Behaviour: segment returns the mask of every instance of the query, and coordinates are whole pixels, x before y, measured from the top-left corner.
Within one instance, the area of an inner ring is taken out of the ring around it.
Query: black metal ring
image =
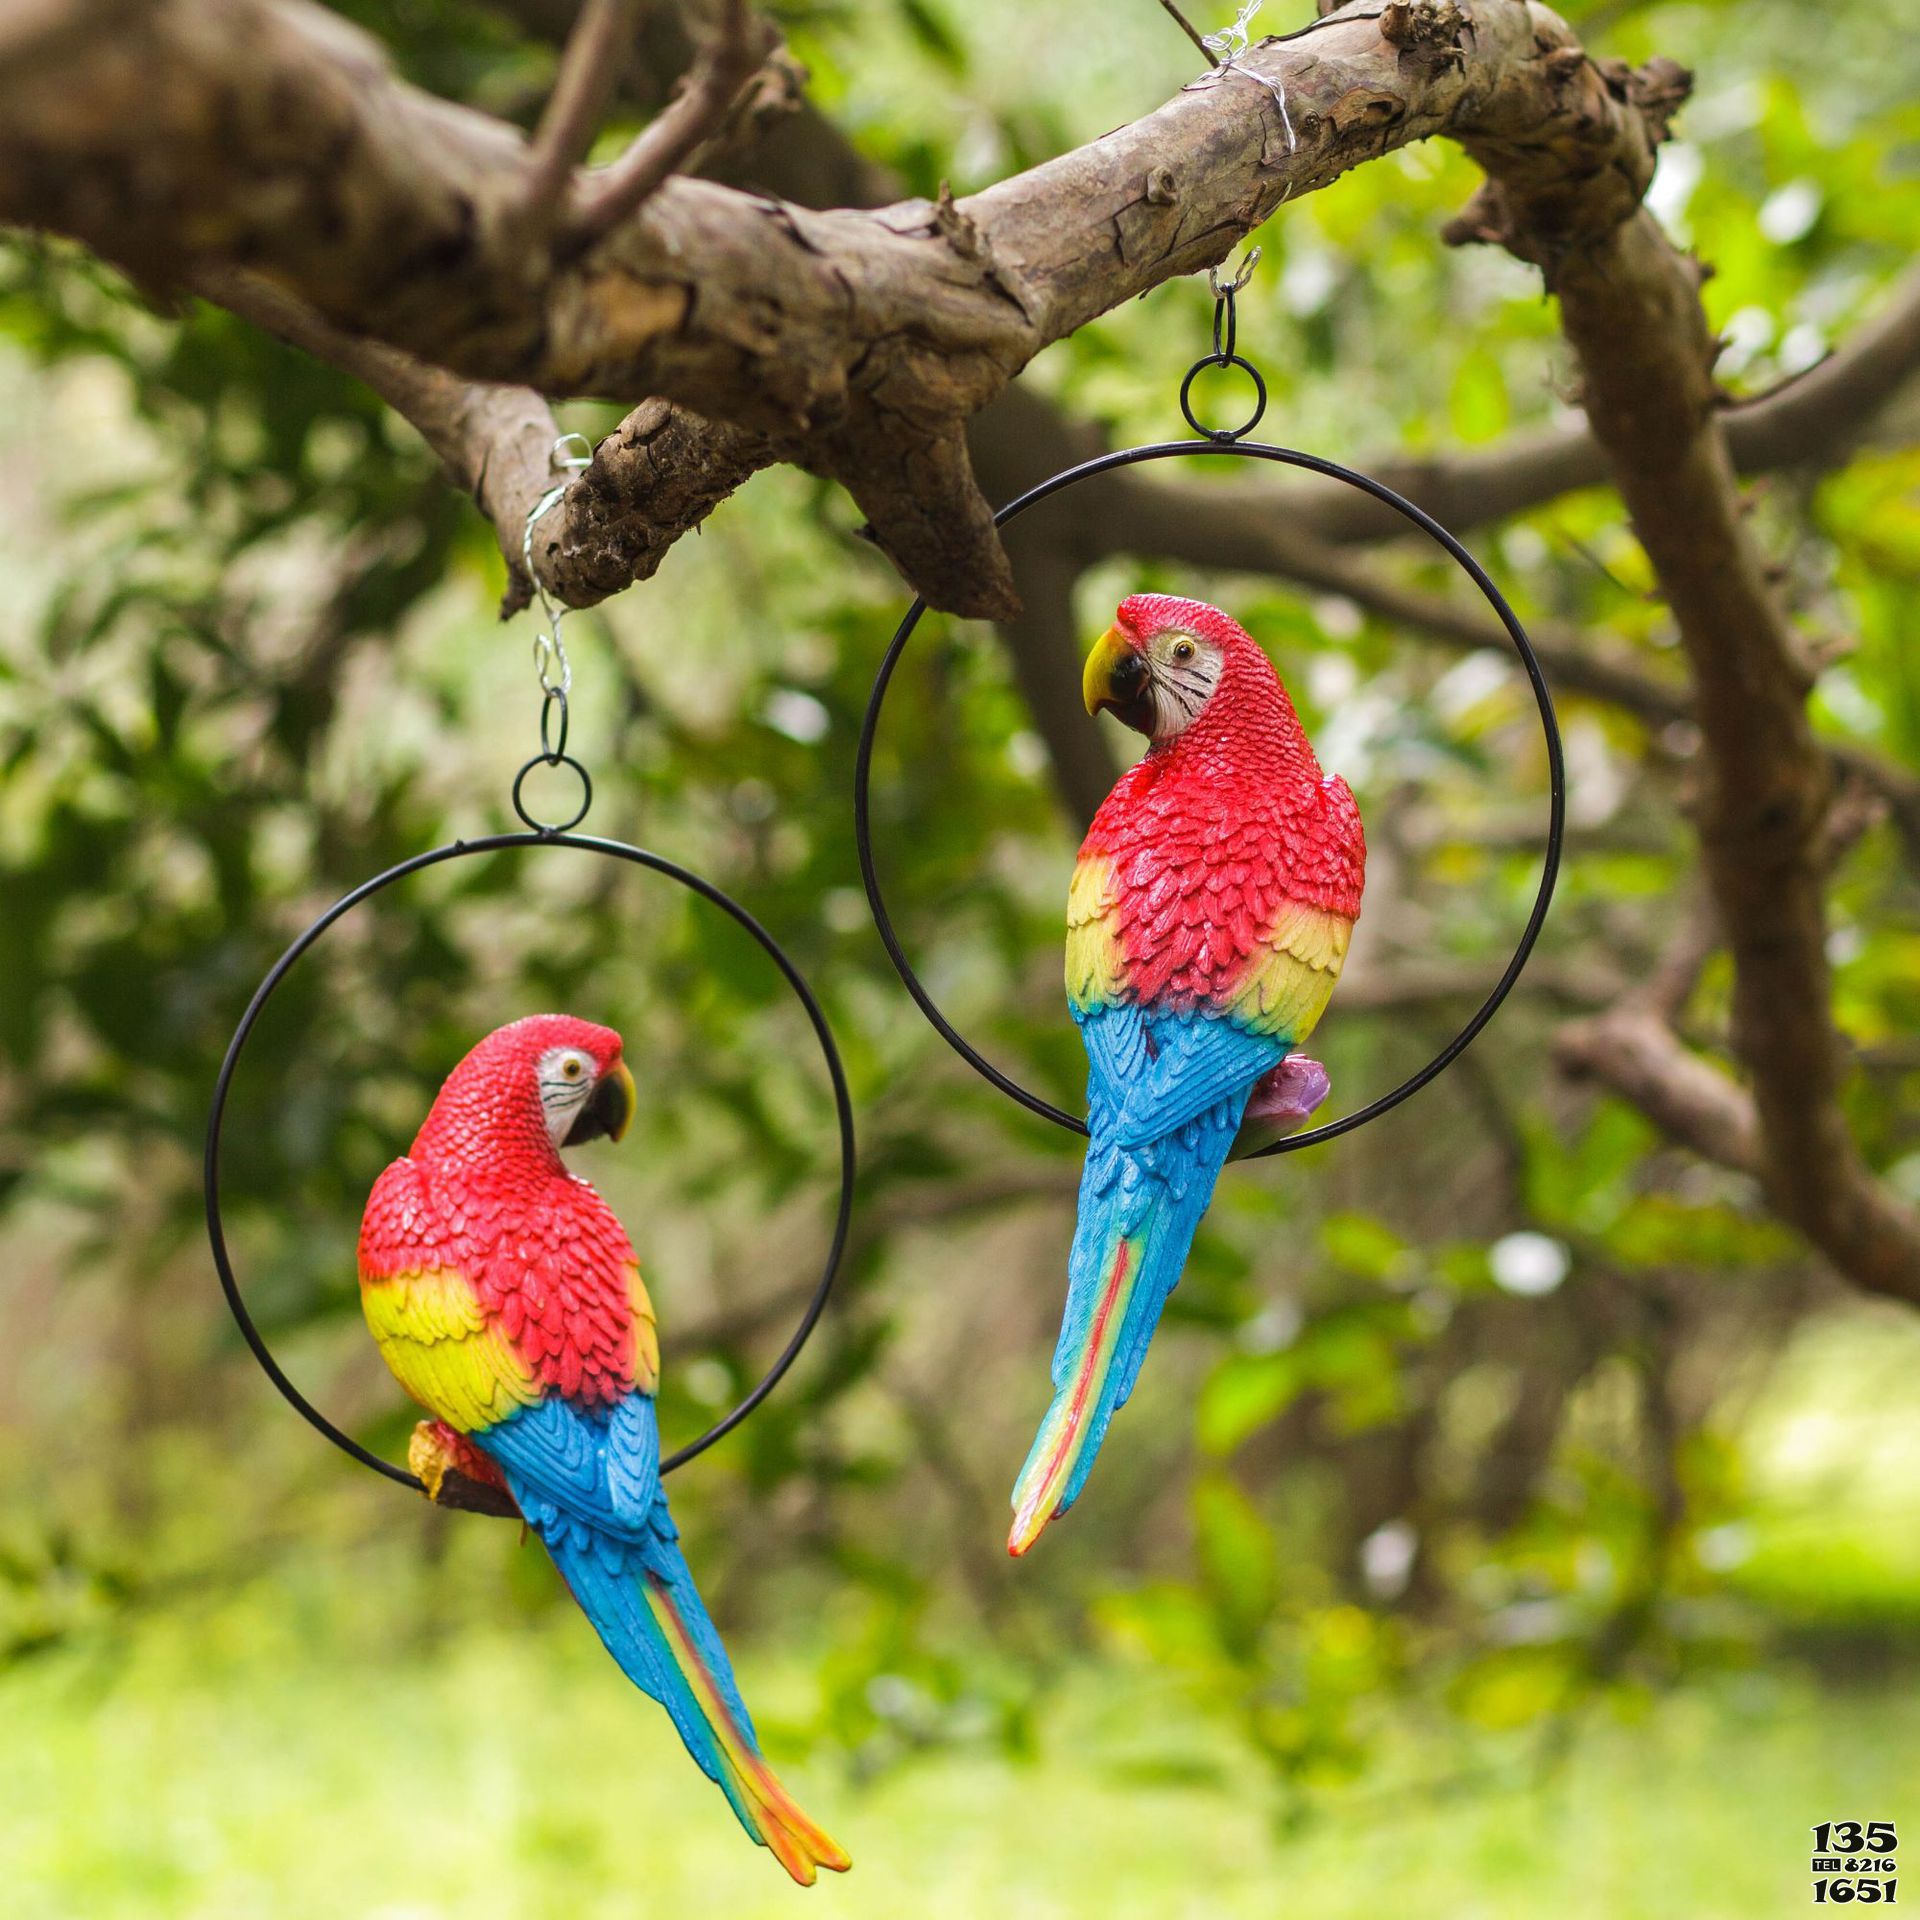
[[[1250,362],[1229,351],[1203,357],[1189,369],[1181,385],[1179,402],[1182,413],[1192,430],[1210,442],[1223,445],[1239,442],[1256,427],[1264,415],[1268,396],[1263,376]],[[1255,404],[1249,417],[1238,427],[1217,429],[1208,427],[1197,418],[1190,403],[1191,389],[1197,377],[1211,367],[1240,368],[1253,380],[1255,391]]]
[[[539,731],[542,753],[550,764],[557,764],[561,758],[566,756],[570,726],[570,708],[565,686],[543,686],[543,696],[539,719]],[[559,732],[557,742],[551,737],[550,718],[556,705],[559,710]]]
[[[661,1473],[677,1470],[734,1429],[762,1404],[793,1365],[822,1315],[844,1255],[853,1204],[856,1158],[853,1106],[839,1052],[823,1009],[803,975],[773,936],[749,911],[709,881],[661,855],[623,843],[549,828],[453,842],[399,863],[353,889],[316,918],[285,951],[255,991],[229,1043],[215,1085],[203,1158],[206,1218],[211,1250],[226,1302],[256,1361],[286,1401],[336,1447],[389,1479],[423,1492],[423,1484],[415,1475],[381,1458],[340,1430],[304,1397],[276,1361],[243,1301],[228,1251],[220,1209],[219,1156],[227,1097],[245,1045],[268,1000],[294,966],[331,926],[373,895],[415,873],[449,860],[514,848],[562,846],[625,860],[673,880],[728,914],[768,954],[807,1013],[832,1084],[838,1123],[841,1171],[836,1221],[825,1263],[793,1336],[759,1382],[732,1411],[662,1462]]]
[[[1268,460],[1348,484],[1384,503],[1432,537],[1470,577],[1498,616],[1518,654],[1534,695],[1549,758],[1550,806],[1543,872],[1528,921],[1503,975],[1449,1045],[1400,1085],[1352,1114],[1276,1141],[1247,1158],[1291,1152],[1347,1134],[1398,1105],[1435,1079],[1477,1037],[1512,990],[1537,942],[1551,900],[1562,856],[1566,810],[1564,754],[1551,694],[1533,646],[1507,600],[1466,548],[1427,512],[1371,477],[1307,453],[1263,443],[1205,437],[1199,441],[1161,442],[1107,453],[1055,474],[998,511],[994,524],[1003,525],[1066,487],[1112,470],[1173,457],[1230,455]],[[877,672],[863,721],[855,768],[854,813],[856,841],[866,893],[880,935],[900,979],[936,1031],[986,1080],[1029,1111],[1085,1136],[1086,1122],[1029,1091],[988,1061],[946,1020],[906,957],[882,896],[873,854],[870,791],[872,757],[883,702],[896,666],[928,606],[917,597],[899,625]]]
[[[567,835],[581,823],[592,804],[593,792],[591,777],[583,764],[564,751],[566,724],[564,699],[562,695],[562,751],[541,751],[524,763],[515,776],[511,790],[511,803],[516,814],[534,834],[549,839]],[[558,767],[563,765],[571,768],[581,782],[581,799],[575,813],[561,823],[545,823],[534,817],[523,803],[523,782],[536,766]],[[542,704],[541,731],[544,744],[547,730],[547,706]]]
[[[1213,343],[1212,360],[1221,363],[1235,358],[1237,353],[1237,287],[1229,283],[1216,298],[1212,327]]]

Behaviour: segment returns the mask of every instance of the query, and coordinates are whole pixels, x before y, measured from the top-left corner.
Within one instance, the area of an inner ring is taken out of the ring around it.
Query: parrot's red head
[[[478,1043],[449,1075],[419,1135],[415,1152],[467,1148],[490,1152],[551,1151],[599,1138],[621,1139],[638,1105],[635,1083],[623,1061],[621,1036],[607,1027],[563,1015],[531,1016],[496,1030]]]
[[[1226,724],[1278,726],[1289,744],[1311,756],[1290,701],[1271,662],[1241,626],[1221,610],[1199,601],[1158,594],[1135,594],[1120,603],[1113,624],[1088,653],[1083,676],[1083,696],[1090,716],[1106,709],[1161,748],[1189,733],[1204,718],[1209,730]]]

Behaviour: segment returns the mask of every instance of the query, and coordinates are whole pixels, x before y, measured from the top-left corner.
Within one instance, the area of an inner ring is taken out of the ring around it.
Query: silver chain
[[[543,697],[571,692],[571,667],[560,633],[568,608],[553,601],[533,559],[533,538],[537,522],[563,498],[577,475],[592,463],[592,444],[580,433],[566,433],[557,438],[549,454],[550,469],[563,476],[541,496],[528,513],[523,536],[523,564],[539,602],[546,628],[533,638],[533,655],[537,678]]]

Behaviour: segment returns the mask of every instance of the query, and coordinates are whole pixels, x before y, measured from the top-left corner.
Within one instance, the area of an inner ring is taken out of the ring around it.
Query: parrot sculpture
[[[726,1653],[693,1583],[664,1494],[654,1399],[660,1365],[654,1315],[629,1238],[606,1201],[564,1165],[559,1149],[625,1133],[637,1096],[617,1032],[575,1018],[539,1015],[499,1029],[476,1045],[445,1081],[408,1155],[387,1168],[370,1192],[357,1253],[364,1315],[393,1374],[430,1417],[416,1429],[409,1460],[435,1500],[451,1473],[505,1492],[549,1553],[609,1652],[633,1682],[665,1707],[693,1758],[724,1793],[743,1826],[802,1885],[850,1865],[847,1855],[799,1809],[762,1757]]]
[[[1052,1368],[1054,1394],[1013,1493],[1009,1552],[1019,1557],[1081,1494],[1112,1417],[1129,1396],[1225,1160],[1298,1126],[1327,1094],[1325,1069],[1297,1053],[1324,1011],[1343,964],[1362,894],[1365,852],[1361,820],[1346,782],[1324,775],[1276,670],[1242,627],[1212,605],[1143,593],[1127,599],[1086,660],[1082,687],[1089,716],[1108,709],[1151,744],[1101,805],[1082,845],[1069,891],[1066,988],[1089,1060],[1089,1130],[1064,1317]]]

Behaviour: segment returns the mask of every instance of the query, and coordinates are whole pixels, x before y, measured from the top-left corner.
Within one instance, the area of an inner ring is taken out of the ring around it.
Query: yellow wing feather
[[[1118,894],[1112,861],[1099,857],[1084,857],[1077,862],[1070,887],[1067,913],[1066,986],[1070,1002],[1078,1007],[1116,1003],[1122,996],[1122,957],[1119,936]]]
[[[1252,957],[1228,1008],[1233,1017],[1253,1031],[1284,1037],[1297,1046],[1304,1044],[1324,1011],[1341,971],[1351,938],[1352,922],[1341,914],[1303,904],[1286,903]]]
[[[515,1355],[502,1330],[490,1324],[470,1283],[459,1272],[429,1270],[363,1280],[361,1294],[364,1314],[387,1365],[409,1395],[428,1412],[460,1432],[477,1432],[540,1400],[540,1384]]]
[[[1282,905],[1270,930],[1255,947],[1226,1011],[1254,1031],[1286,1037],[1296,1046],[1305,1042],[1323,1013],[1340,974],[1351,937],[1352,921],[1340,913],[1291,901]],[[1067,914],[1066,987],[1074,1005],[1114,1004],[1126,998],[1117,883],[1112,861],[1093,855],[1077,862],[1070,888]]]
[[[660,1365],[659,1345],[654,1311],[638,1265],[634,1263],[627,1268],[629,1298],[632,1311],[633,1351],[633,1369],[635,1384],[640,1393],[651,1396],[657,1392]]]

